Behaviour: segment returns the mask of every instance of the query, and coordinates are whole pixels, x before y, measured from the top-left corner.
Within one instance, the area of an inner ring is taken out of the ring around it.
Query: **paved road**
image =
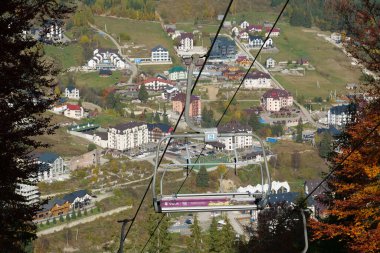
[[[137,66],[127,57],[129,56],[124,55],[122,51],[122,47],[119,44],[111,35],[100,29],[94,25],[90,23],[88,23],[90,27],[104,34],[115,44],[118,49],[118,52],[130,66],[130,68],[132,72],[132,74],[128,81],[129,84],[131,84],[134,77],[137,76]]]
[[[301,111],[303,114],[311,124],[317,128],[325,128],[327,127],[321,124],[320,124],[314,120],[308,110],[299,103],[294,99],[294,104],[298,107],[299,107]],[[277,88],[285,90],[284,88],[274,77],[260,62],[256,61],[255,60],[254,67],[263,72],[269,74]],[[249,50],[247,50],[245,46],[239,41],[236,38],[234,39],[239,48],[243,51],[252,59],[256,58],[251,54]],[[231,38],[232,40],[232,37],[228,35],[225,35]]]
[[[124,206],[109,211],[94,215],[86,217],[82,219],[73,221],[66,224],[61,225],[37,232],[37,236],[45,235],[53,233],[64,230],[66,228],[70,228],[76,226],[80,224],[88,223],[100,218],[108,216],[127,210],[132,208],[132,206]]]

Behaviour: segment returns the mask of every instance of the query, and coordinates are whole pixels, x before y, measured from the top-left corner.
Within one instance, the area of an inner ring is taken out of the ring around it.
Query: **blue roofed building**
[[[234,59],[236,56],[237,51],[235,42],[227,37],[222,36],[218,36],[216,40],[214,45],[210,53],[210,59]],[[211,39],[211,43],[213,42],[214,38],[209,38]]]
[[[84,207],[90,205],[92,197],[91,196],[87,190],[79,190],[65,195],[62,199],[70,203],[70,208],[75,209]]]
[[[160,45],[159,45],[155,47],[151,50],[151,61],[154,62],[171,62],[171,59],[169,55],[169,51],[165,48]]]
[[[173,127],[163,123],[158,123],[152,124],[148,123],[147,125],[148,131],[148,138],[149,142],[157,143],[158,142],[164,137],[168,135],[173,131]]]
[[[64,164],[63,158],[57,154],[52,152],[45,152],[43,153],[39,153],[35,155],[36,161],[38,165],[39,163],[38,180],[41,181],[51,181],[59,179],[60,176],[67,173],[67,170]]]
[[[342,127],[349,123],[352,117],[351,115],[355,112],[355,105],[351,104],[347,104],[349,105],[341,105],[332,107],[328,112],[328,118],[327,116],[328,125],[331,125],[337,127]]]

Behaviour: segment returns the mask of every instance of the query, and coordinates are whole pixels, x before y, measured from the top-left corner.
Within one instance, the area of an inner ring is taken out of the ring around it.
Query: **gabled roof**
[[[89,194],[87,190],[80,190],[73,192],[69,194],[67,194],[62,198],[64,201],[68,201],[69,203],[73,203],[74,200],[79,197],[80,198],[84,197],[87,194]]]
[[[70,85],[66,87],[69,91],[70,92],[71,92],[75,89],[74,85]]]
[[[329,189],[327,183],[328,182],[323,182],[317,189],[316,187],[322,182],[322,179],[312,179],[314,180],[309,180],[305,181],[304,186],[305,184],[305,193],[308,194],[316,188],[315,192],[314,190],[313,196],[317,196],[322,194],[325,192],[329,191]],[[307,186],[307,190],[306,188]]]
[[[70,110],[81,110],[81,107],[79,105],[67,104],[67,109]]]
[[[141,126],[145,124],[146,123],[140,122],[129,122],[127,123],[122,123],[115,126],[111,126],[110,128],[113,128],[118,130],[123,131],[127,129],[131,129],[132,128]]]
[[[47,203],[42,206],[42,210],[39,212],[45,212],[50,210],[56,205],[62,206],[63,204],[67,202],[63,199],[55,198],[50,200],[49,199],[48,203]]]
[[[191,33],[181,33],[180,36],[181,39],[187,39],[185,38],[193,39],[194,35]]]
[[[341,105],[333,107],[330,108],[330,113],[333,114],[338,115],[342,114],[346,114],[355,109],[355,106],[352,104],[348,104],[350,105]]]
[[[97,136],[99,136],[101,140],[108,140],[108,133],[106,132],[95,132],[94,134]]]
[[[263,41],[263,37],[258,35],[249,35],[249,39],[252,40],[259,40]]]
[[[246,77],[246,79],[259,79],[263,78],[267,79],[271,79],[270,75],[266,73],[259,71],[254,71],[256,72],[249,73]]]
[[[251,29],[258,30],[262,30],[263,26],[262,28],[262,25],[255,25],[254,24],[247,26],[247,28],[245,29],[249,30],[253,30]]]
[[[317,133],[320,134],[326,132],[328,132],[331,136],[336,137],[340,135],[341,133],[341,131],[337,129],[337,128],[332,125],[330,125],[328,129],[324,128],[321,128],[317,129]]]
[[[41,162],[48,163],[52,163],[61,156],[58,155],[58,154],[51,152],[43,152],[45,153],[40,153],[35,155],[36,158]]]
[[[153,82],[160,82],[165,83],[171,85],[175,85],[175,81],[174,83],[173,81],[160,78],[156,78],[152,77],[153,78],[148,78],[144,80],[142,84],[145,84]]]
[[[166,133],[170,133],[173,129],[172,127],[166,124],[162,123],[158,123],[152,124],[148,123],[147,125],[148,129],[148,131],[152,131],[155,128],[159,128],[162,132]]]
[[[182,101],[180,102],[185,103],[186,99],[186,94],[184,93],[179,93],[171,99],[173,100],[171,101]],[[191,102],[198,100],[200,100],[200,97],[195,95],[191,95]]]
[[[269,90],[263,94],[263,98],[268,98],[279,99],[280,97],[284,97],[286,98],[290,96],[291,96],[291,94],[285,90],[279,89],[271,89]]]
[[[278,28],[273,28],[272,33],[275,32],[280,32],[280,29]],[[271,28],[272,27],[266,27],[265,30],[266,28],[266,32],[270,32]]]
[[[252,129],[250,126],[241,124],[240,122],[234,120],[232,121],[231,121],[226,124],[218,126],[218,132],[223,133],[228,133],[235,132],[233,133],[243,132],[252,131]]]
[[[170,73],[179,72],[186,72],[186,69],[184,67],[180,66],[176,66],[174,67],[173,67],[167,71]]]
[[[168,50],[167,49],[160,45],[159,45],[155,47],[150,51],[154,52],[159,51],[163,51],[167,52]]]

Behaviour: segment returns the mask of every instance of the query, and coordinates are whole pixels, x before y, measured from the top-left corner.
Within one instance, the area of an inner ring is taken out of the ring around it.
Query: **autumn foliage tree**
[[[374,79],[365,85],[366,99],[359,97],[355,102],[358,108],[354,121],[346,127],[339,141],[340,152],[329,158],[334,170],[328,180],[329,191],[319,198],[319,201],[328,207],[325,213],[325,218],[317,221],[311,220],[311,229],[313,236],[313,240],[321,245],[333,242],[338,246],[336,252],[380,252],[380,192],[379,187],[380,165],[380,83],[378,79]],[[352,39],[347,45],[347,50],[361,61],[364,66],[377,75],[380,73],[380,29],[379,25],[380,19],[380,3],[376,1],[365,0],[359,1],[345,1],[341,0],[335,2],[338,12],[346,19],[347,32]]]

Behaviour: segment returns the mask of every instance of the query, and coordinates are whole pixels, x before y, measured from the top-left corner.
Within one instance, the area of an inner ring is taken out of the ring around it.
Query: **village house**
[[[269,37],[278,37],[280,34],[280,29],[278,28],[273,28],[273,29]],[[265,36],[266,38],[271,30],[271,27],[267,27],[265,28],[266,34],[265,32]]]
[[[164,137],[170,134],[174,129],[168,125],[167,124],[159,123],[152,124],[148,123],[147,125],[148,131],[148,138],[149,142],[156,143],[157,143]]]
[[[187,80],[187,70],[183,67],[179,66],[175,66],[168,70],[169,74],[169,79],[173,81]]]
[[[240,70],[235,71],[225,70],[223,71],[222,72],[223,77],[227,80],[234,81],[238,81],[242,79],[245,75],[245,72]]]
[[[87,66],[92,69],[124,69],[128,68],[128,65],[122,59],[122,58],[115,49],[95,49],[93,52],[93,57],[92,59],[88,61]]]
[[[201,115],[201,101],[199,96],[191,95],[189,112],[189,116],[192,117],[200,117]],[[185,106],[186,96],[186,94],[184,93],[180,93],[178,94],[172,98],[172,108],[173,112],[178,112],[176,113],[180,114]]]
[[[236,63],[240,66],[245,68],[249,68],[251,66],[252,62],[253,61],[249,60],[246,56],[239,56],[236,61]]]
[[[241,29],[245,29],[250,25],[249,22],[245,21],[243,21],[242,23],[241,21],[240,27]]]
[[[127,122],[129,123],[124,123],[108,128],[108,148],[123,151],[141,147],[144,144],[148,143],[148,129],[146,124],[142,122]]]
[[[244,88],[249,89],[266,89],[271,88],[271,78],[269,74],[261,72],[262,71],[254,71],[256,72],[249,73],[246,77],[243,84],[244,84]]]
[[[79,105],[67,104],[67,108],[64,112],[64,116],[75,119],[80,119],[84,117],[84,109],[80,106]]]
[[[331,39],[332,40],[337,44],[341,43],[342,39],[342,37],[340,33],[332,33],[330,37]]]
[[[62,199],[66,202],[70,203],[70,209],[80,209],[90,205],[92,197],[87,190],[79,190],[65,195]]]
[[[272,58],[268,58],[266,61],[266,67],[267,69],[272,68],[274,68],[276,63],[276,61]]]
[[[80,99],[79,90],[73,86],[71,85],[66,88],[65,89],[65,97],[69,98],[70,99],[75,99],[79,100]]]
[[[50,152],[45,152],[43,153],[39,153],[34,156],[35,158],[36,163],[39,165],[37,179],[38,177],[38,181],[50,181],[55,180],[60,176],[66,173],[67,173],[66,167],[64,165],[63,159],[58,154]]]
[[[280,111],[281,108],[284,108],[289,107],[293,105],[293,98],[291,94],[285,90],[279,89],[271,89],[264,93],[261,99],[261,104],[265,110],[270,111]]]
[[[233,150],[235,147],[236,149],[252,147],[252,136],[248,135],[250,136],[238,136],[224,137],[220,137],[218,141],[223,144],[225,145],[225,149],[228,150]],[[232,121],[225,124],[218,126],[218,132],[221,133],[252,133],[252,128],[247,125],[243,125],[237,121]]]
[[[162,91],[167,88],[172,87],[176,85],[176,83],[172,81],[163,79],[161,78],[149,78],[145,80],[144,79],[143,83],[139,84],[139,90],[141,86],[141,85],[145,85],[146,89],[149,91]]]
[[[95,132],[93,133],[93,137],[92,141],[95,142],[93,143],[103,148],[107,148],[108,146],[108,133],[106,132]]]
[[[193,49],[194,47],[194,35],[191,33],[181,33],[180,36],[179,40],[180,44],[178,47],[179,50],[188,51]]]
[[[67,202],[62,199],[55,198],[50,200],[49,199],[48,203],[44,204],[41,209],[37,213],[35,219],[36,221],[58,216],[62,215],[63,216],[70,212],[70,203]]]
[[[355,106],[350,104],[348,105],[342,105],[331,107],[328,112],[327,119],[328,126],[329,125],[331,125],[337,127],[341,127],[346,125],[351,119],[351,113],[355,110]]]
[[[238,38],[241,40],[248,40],[249,38],[249,33],[246,31],[242,31],[238,34]]]
[[[169,51],[160,45],[157,46],[151,50],[151,61],[154,62],[170,62],[171,60],[170,56],[169,55]]]
[[[248,27],[247,25],[246,31],[253,32],[258,32],[258,33],[262,32],[262,28],[263,29],[261,25],[249,25]]]
[[[176,87],[168,87],[166,88],[165,88],[161,94],[162,99],[169,100],[170,100],[179,93],[179,89]]]
[[[39,34],[40,36],[40,40],[48,44],[62,42],[63,38],[64,38],[63,33],[63,25],[64,27],[63,21],[59,20],[48,20],[47,22],[46,20],[42,27]]]
[[[270,38],[265,42],[265,44],[262,36],[255,35],[251,35],[249,36],[248,45],[251,47],[255,48],[260,47],[264,44],[263,48],[270,48],[274,47],[273,42],[274,41]]]
[[[176,30],[174,28],[168,27],[166,30],[167,33],[169,37],[172,37],[175,33]]]
[[[237,27],[233,27],[231,30],[231,35],[236,36],[239,34],[239,28]]]

